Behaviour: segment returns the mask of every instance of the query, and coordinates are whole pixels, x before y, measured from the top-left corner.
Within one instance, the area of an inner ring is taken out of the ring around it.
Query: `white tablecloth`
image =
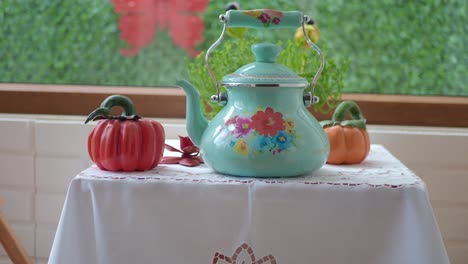
[[[49,260],[50,264],[91,264],[95,263],[124,264],[169,263],[181,264],[216,263],[341,264],[443,264],[449,262],[432,210],[424,183],[381,146],[373,145],[369,156],[362,164],[349,166],[336,166],[326,165],[313,175],[296,178],[251,179],[218,175],[204,165],[192,168],[175,165],[161,165],[151,171],[135,173],[117,173],[101,171],[95,165],[82,172],[71,182]]]

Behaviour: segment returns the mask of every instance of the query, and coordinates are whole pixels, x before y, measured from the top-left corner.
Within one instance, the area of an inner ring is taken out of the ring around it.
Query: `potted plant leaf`
[[[348,61],[344,59],[336,59],[328,55],[327,45],[322,41],[319,46],[324,56],[325,60],[324,68],[313,93],[320,98],[319,102],[313,105],[314,110],[322,113],[326,113],[335,108],[340,101],[342,90],[344,86],[344,78],[348,65]],[[228,73],[232,73],[240,67],[256,60],[251,50],[251,45],[260,41],[254,37],[243,37],[239,38],[231,38],[226,41],[211,54],[210,61],[214,74],[218,80]],[[313,49],[305,47],[303,42],[293,40],[293,33],[290,40],[277,42],[283,49],[276,62],[287,67],[308,80],[312,80],[320,64],[319,58]],[[198,90],[206,118],[211,119],[221,110],[222,106],[211,102],[210,98],[216,91],[215,85],[209,74],[205,64],[205,53],[201,52],[196,58],[189,62],[187,67],[190,80]]]

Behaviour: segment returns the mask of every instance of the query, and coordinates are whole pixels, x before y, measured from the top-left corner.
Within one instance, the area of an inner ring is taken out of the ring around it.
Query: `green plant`
[[[325,62],[324,69],[315,88],[314,94],[320,97],[320,102],[314,105],[314,110],[324,113],[336,107],[340,99],[341,93],[344,86],[344,78],[348,65],[348,61],[344,59],[338,60],[328,56],[328,50],[326,44],[321,44],[321,49],[325,58]],[[251,45],[259,41],[254,38],[243,38],[225,42],[223,46],[215,50],[211,55],[210,62],[214,73],[217,79],[221,80],[223,76],[233,72],[242,66],[251,62],[255,61],[254,55],[250,50]],[[320,63],[318,56],[313,49],[304,48],[302,44],[289,40],[285,42],[277,42],[284,48],[279,56],[277,62],[289,68],[311,82],[319,67]],[[205,55],[203,52],[192,61],[188,62],[188,71],[190,80],[198,90],[204,109],[205,116],[210,119],[216,115],[222,107],[216,104],[210,102],[209,97],[215,93],[215,85],[208,72],[204,59]]]
[[[429,95],[468,96],[468,45],[466,1],[462,0],[442,1],[438,0],[418,1],[388,0],[374,1],[370,0],[358,1],[328,0],[319,1],[299,0],[237,0],[243,9],[268,8],[286,10],[299,10],[314,18],[321,30],[321,38],[327,40],[332,56],[349,58],[350,62],[346,76],[344,92]],[[158,30],[154,43],[142,49],[136,57],[121,57],[119,51],[125,44],[120,38],[117,15],[110,0],[52,0],[32,1],[2,0],[0,6],[0,82],[142,86],[173,85],[176,78],[181,76],[186,66],[184,59],[191,59],[184,50],[174,45],[169,32]],[[198,50],[204,51],[215,41],[222,29],[222,24],[217,21],[218,15],[225,12],[224,8],[228,1],[210,1],[207,10],[201,14],[205,22],[204,40],[200,43]],[[262,39],[271,42],[289,36],[280,31],[261,35]]]

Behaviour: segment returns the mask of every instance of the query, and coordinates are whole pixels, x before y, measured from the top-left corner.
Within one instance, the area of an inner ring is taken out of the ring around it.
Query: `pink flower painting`
[[[290,118],[285,118],[281,112],[275,110],[271,107],[262,108],[257,106],[257,110],[253,113],[247,112],[242,115],[236,115],[227,119],[225,123],[227,133],[224,137],[229,137],[224,141],[229,143],[229,147],[242,156],[252,156],[270,153],[274,155],[282,153],[296,147],[301,137],[296,131],[296,125],[294,120]]]
[[[286,129],[285,128],[282,112],[275,112],[271,107],[267,107],[265,111],[259,111],[254,115],[252,117],[252,128],[256,130],[260,135],[269,136],[275,136],[278,131]]]

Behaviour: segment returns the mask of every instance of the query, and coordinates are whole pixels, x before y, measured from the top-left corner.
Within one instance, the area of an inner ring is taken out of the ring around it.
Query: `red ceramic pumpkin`
[[[332,120],[322,121],[321,123],[329,140],[330,146],[330,152],[326,163],[337,165],[340,164],[354,164],[362,162],[367,156],[370,150],[370,145],[369,136],[366,127],[366,122],[357,104],[352,101],[344,101],[338,106],[333,115]],[[344,120],[349,111],[350,112],[353,120]]]
[[[88,138],[88,152],[93,162],[101,169],[111,171],[143,171],[151,169],[157,166],[161,160],[164,152],[165,134],[164,129],[160,123],[154,120],[142,118],[136,115],[133,103],[128,97],[117,95],[113,95],[104,100],[100,107],[91,113],[88,117],[85,123],[91,120],[100,119],[98,123],[92,130]],[[117,117],[109,116],[110,109],[115,106],[121,106],[124,110],[121,116]]]

